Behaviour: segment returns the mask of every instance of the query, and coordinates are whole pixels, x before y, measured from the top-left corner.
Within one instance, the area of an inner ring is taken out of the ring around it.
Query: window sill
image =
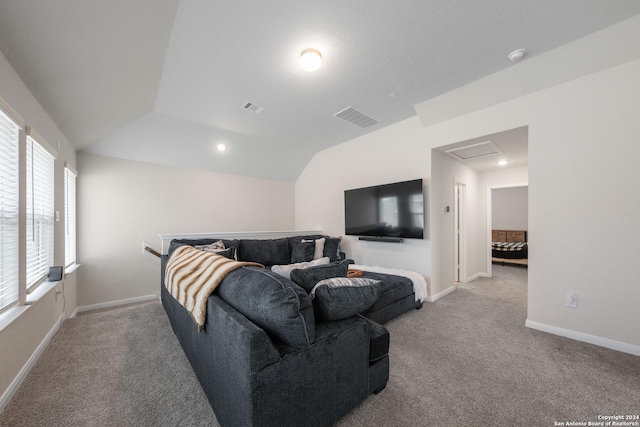
[[[12,307],[0,314],[0,332],[2,331],[14,321],[19,318],[21,314],[25,312],[30,306],[24,305],[16,305]]]
[[[8,309],[4,312],[0,314],[0,332],[3,330],[16,320],[36,302],[42,297],[55,288],[59,282],[42,282],[34,291],[27,295],[25,305],[16,305]]]
[[[70,265],[66,267],[65,266],[64,276],[65,278],[74,273],[81,265],[81,264],[74,263]]]

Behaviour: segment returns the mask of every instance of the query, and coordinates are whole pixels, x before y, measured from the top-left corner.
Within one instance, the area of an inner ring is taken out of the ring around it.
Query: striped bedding
[[[174,251],[167,263],[165,278],[165,286],[169,292],[189,313],[198,326],[199,331],[203,327],[206,317],[207,299],[228,273],[243,266],[252,266],[265,267],[261,264],[250,262],[240,262],[232,260],[223,256],[196,249],[191,246],[181,246]]]
[[[507,251],[521,251],[528,247],[526,242],[492,242],[492,250]]]

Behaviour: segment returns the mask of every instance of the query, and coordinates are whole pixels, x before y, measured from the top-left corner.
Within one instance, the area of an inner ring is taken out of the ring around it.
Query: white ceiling
[[[0,50],[74,146],[96,154],[275,179],[295,180],[315,152],[416,115],[414,105],[512,65],[506,55],[516,48],[526,48],[528,59],[640,13],[640,2],[633,0],[602,1],[598,0],[404,0],[400,2],[378,1],[293,1],[111,0],[57,0],[53,2],[0,0]],[[350,105],[381,122],[364,130],[332,116]],[[312,46],[323,52],[323,66],[315,73],[306,73],[296,64],[300,50]],[[267,107],[259,116],[240,108],[248,101]],[[220,141],[228,145],[227,153],[218,153],[213,146]]]

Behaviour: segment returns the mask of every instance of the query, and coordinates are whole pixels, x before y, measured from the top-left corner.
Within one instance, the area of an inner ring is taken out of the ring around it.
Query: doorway
[[[527,242],[528,226],[528,183],[516,183],[507,185],[487,186],[487,240],[488,244],[487,257],[487,277],[493,277],[493,257],[491,248],[493,239],[492,232],[495,229],[517,231],[523,231],[525,238],[523,241]],[[523,259],[518,258],[510,261],[509,264],[528,266],[528,257]],[[496,197],[497,193],[502,193],[497,204]],[[521,240],[508,240],[511,242],[518,242]],[[498,212],[494,210],[497,208]]]

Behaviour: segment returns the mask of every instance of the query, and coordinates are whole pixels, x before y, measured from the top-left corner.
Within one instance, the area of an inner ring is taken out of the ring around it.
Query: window
[[[68,165],[65,164],[64,176],[65,194],[65,267],[68,267],[76,263],[76,182],[77,172]]]
[[[18,245],[19,239],[18,228],[18,193],[19,165],[18,160],[20,127],[0,109],[0,310],[18,301],[19,290],[18,273]]]
[[[384,197],[380,199],[379,205],[380,211],[380,222],[384,222],[389,227],[398,227],[398,197]]]
[[[54,158],[45,147],[37,142],[33,137],[27,135],[26,158],[26,282],[27,289],[37,284],[47,275],[49,267],[53,265],[54,239]]]

